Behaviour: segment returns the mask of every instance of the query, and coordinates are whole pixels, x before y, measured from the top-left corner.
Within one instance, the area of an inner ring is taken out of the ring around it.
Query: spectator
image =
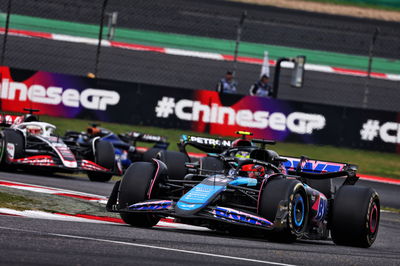
[[[261,76],[260,80],[255,83],[250,89],[249,93],[253,96],[267,97],[271,97],[272,95],[272,88],[269,84],[269,77],[265,74]]]
[[[236,93],[237,89],[237,85],[234,79],[233,78],[233,74],[231,71],[227,71],[224,78],[221,79],[218,83],[216,88],[217,92],[222,93],[230,93],[228,94]]]

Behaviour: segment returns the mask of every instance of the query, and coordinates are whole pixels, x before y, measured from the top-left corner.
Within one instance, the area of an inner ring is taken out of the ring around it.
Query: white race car
[[[113,175],[121,174],[115,161],[114,149],[111,143],[95,138],[85,145],[79,145],[75,143],[65,143],[59,136],[55,135],[56,126],[43,122],[39,122],[36,116],[31,113],[37,110],[26,109],[30,114],[19,116],[4,115],[0,116],[0,122],[3,128],[0,132],[0,168],[8,168],[12,167],[20,169],[33,168],[38,168],[47,169],[53,172],[66,172],[71,173],[82,172],[86,172],[90,180],[104,182],[109,181]]]

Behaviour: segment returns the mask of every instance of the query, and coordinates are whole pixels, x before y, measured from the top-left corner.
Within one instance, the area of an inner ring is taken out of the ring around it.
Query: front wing
[[[118,181],[115,185],[106,207],[108,211],[122,213],[145,213],[163,216],[169,216],[177,218],[181,218],[187,220],[194,219],[203,220],[207,220],[219,223],[224,223],[249,227],[259,229],[271,230],[275,229],[274,223],[266,219],[255,214],[230,208],[219,206],[209,206],[196,213],[189,216],[183,215],[185,216],[178,215],[175,211],[175,202],[171,200],[150,200],[133,204],[129,206],[121,208],[117,202],[119,183]]]
[[[114,169],[108,169],[101,166],[92,161],[83,159],[83,160],[76,160],[76,166],[72,167],[68,167],[63,164],[61,160],[50,155],[35,155],[33,156],[29,156],[21,158],[16,158],[18,159],[7,157],[7,163],[14,166],[19,167],[33,167],[53,169],[57,171],[74,172],[97,172],[117,174],[119,173],[114,173]]]

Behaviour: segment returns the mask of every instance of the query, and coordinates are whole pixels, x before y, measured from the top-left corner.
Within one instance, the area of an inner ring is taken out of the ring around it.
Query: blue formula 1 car
[[[141,227],[151,227],[157,224],[160,218],[168,216],[176,218],[179,222],[206,227],[217,230],[230,231],[255,231],[264,232],[266,237],[275,241],[291,242],[297,239],[311,239],[318,240],[327,239],[330,234],[335,244],[342,245],[369,247],[375,241],[378,231],[380,215],[380,202],[378,194],[371,188],[354,186],[358,179],[356,173],[357,167],[351,164],[327,162],[307,159],[306,157],[296,158],[282,158],[276,152],[265,149],[265,144],[271,144],[271,141],[251,140],[255,143],[260,143],[261,147],[248,147],[249,155],[244,157],[240,156],[228,156],[242,150],[242,146],[228,148],[221,154],[217,154],[204,158],[198,162],[186,162],[188,173],[182,178],[171,178],[167,164],[155,158],[150,162],[134,162],[127,170],[121,181],[115,184],[107,205],[107,211],[120,213],[121,218],[130,225]],[[322,192],[308,184],[308,180],[321,181],[345,176],[343,184],[335,191]],[[203,167],[208,160],[221,162],[218,167],[213,163],[213,169]]]
[[[150,161],[161,150],[166,150],[169,145],[166,138],[162,136],[154,135],[132,131],[127,133],[117,134],[96,124],[91,124],[85,132],[67,131],[63,138],[64,142],[69,143],[74,143],[78,145],[84,145],[91,141],[94,138],[99,138],[100,140],[108,142],[112,144],[114,148],[115,156],[121,172],[125,171],[133,162],[140,161]],[[153,147],[146,150],[140,149],[137,145],[138,142],[149,143],[154,143]]]

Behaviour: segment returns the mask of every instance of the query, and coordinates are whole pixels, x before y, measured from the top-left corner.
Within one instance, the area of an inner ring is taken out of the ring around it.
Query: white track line
[[[98,40],[96,39],[84,37],[80,37],[68,35],[58,34],[52,34],[52,38],[53,40],[71,42],[76,43],[80,43],[92,45],[98,45]],[[110,42],[106,40],[102,40],[101,45],[102,43],[102,46],[108,47],[112,46]]]
[[[221,54],[209,52],[204,52],[188,50],[179,49],[169,48],[165,48],[165,52],[166,54],[182,56],[196,57],[204,59],[219,60],[221,61],[225,59],[223,57]]]
[[[111,221],[97,220],[99,219],[80,217],[60,214],[34,210],[28,210],[20,211],[12,209],[6,208],[0,208],[0,215],[8,215],[22,217],[27,218],[42,219],[75,222],[97,223],[104,224],[110,224],[123,225],[128,226],[125,224]],[[159,221],[155,227],[165,229],[173,229],[195,231],[211,231],[209,228],[196,226],[172,222]]]
[[[8,227],[4,227],[0,226],[0,229],[15,231],[25,232],[39,234],[45,234],[51,236],[55,236],[65,238],[85,240],[92,241],[114,244],[137,247],[154,249],[157,250],[170,251],[174,252],[205,256],[212,257],[234,260],[238,261],[259,263],[264,264],[274,265],[289,266],[293,266],[293,264],[288,264],[270,261],[261,260],[245,258],[216,254],[180,249],[170,248],[143,244],[133,243],[121,241],[117,241],[105,239],[88,237],[72,235],[51,233],[45,232],[36,231],[32,230],[18,229]]]
[[[29,218],[39,219],[52,220],[66,221],[79,222],[102,223],[100,224],[118,224],[120,223],[116,223],[104,221],[90,219],[78,217],[68,216],[56,214],[40,211],[31,210],[19,211],[11,209],[5,208],[0,208],[0,215],[4,214],[22,217]]]
[[[204,227],[196,226],[185,224],[178,223],[172,222],[167,222],[159,221],[156,226],[164,227],[167,229],[176,229],[183,230],[200,231],[212,231],[211,229]]]

